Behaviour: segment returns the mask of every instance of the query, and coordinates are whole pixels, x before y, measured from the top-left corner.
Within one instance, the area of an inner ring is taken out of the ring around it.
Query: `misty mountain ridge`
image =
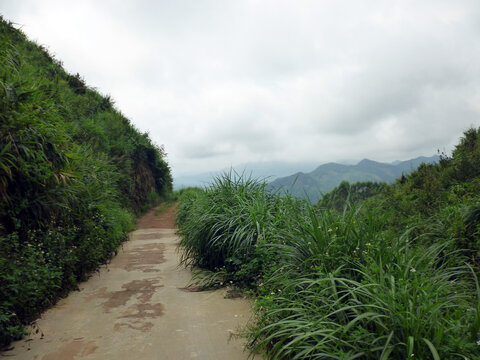
[[[316,169],[309,173],[299,172],[289,176],[278,178],[269,184],[273,188],[287,191],[295,196],[302,197],[307,197],[311,202],[315,202],[319,200],[322,194],[329,192],[343,181],[347,181],[351,183],[362,181],[369,181],[393,183],[398,178],[415,170],[422,163],[436,163],[441,158],[437,155],[429,157],[423,156],[404,161],[395,161],[391,163],[383,163],[367,159],[363,159],[355,165],[346,165],[332,162],[320,165]]]
[[[297,185],[303,182],[311,185],[312,189],[312,194],[319,192],[317,181],[311,178],[311,175],[322,177],[322,171],[331,170],[329,176],[333,176],[326,186],[320,186],[320,192],[328,192],[336,186],[343,180],[351,182],[362,181],[379,181],[392,182],[404,172],[408,173],[417,168],[421,162],[438,162],[439,156],[425,157],[424,156],[404,161],[397,160],[391,163],[383,163],[365,159],[357,163],[352,160],[328,163],[318,166],[313,162],[299,162],[295,163],[279,161],[259,162],[246,163],[215,171],[192,173],[188,174],[174,175],[174,189],[178,189],[188,187],[202,187],[206,186],[212,182],[213,178],[226,172],[232,171],[253,178],[264,179],[275,187],[283,187],[289,190],[294,181],[285,180],[299,177],[296,188],[298,187],[296,195],[304,196],[304,191]],[[377,164],[383,165],[384,171],[376,175],[375,168],[379,166]],[[355,174],[348,174],[348,169],[352,170],[357,168]],[[338,180],[339,175],[343,174],[345,178]],[[394,170],[389,168],[394,166]],[[310,169],[316,169],[310,172]],[[318,193],[314,197],[318,197]]]
[[[264,179],[268,182],[272,181],[278,178],[287,176],[298,171],[307,171],[315,167],[319,163],[311,162],[295,162],[297,163],[278,161],[266,161],[264,162],[256,162],[246,163],[222,169],[215,171],[186,174],[182,174],[177,176],[174,175],[174,189],[178,189],[193,186],[201,187],[206,186],[212,182],[213,178],[223,173],[233,171],[240,175],[253,178]]]

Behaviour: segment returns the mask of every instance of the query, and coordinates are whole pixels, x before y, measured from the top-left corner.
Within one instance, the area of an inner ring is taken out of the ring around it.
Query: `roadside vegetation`
[[[197,283],[205,288],[230,284],[249,290],[256,297],[254,318],[246,331],[248,345],[252,352],[260,352],[273,359],[478,359],[480,355],[480,291],[478,279],[480,261],[480,129],[467,130],[450,157],[443,156],[438,164],[422,165],[412,174],[403,176],[393,184],[342,184],[315,205],[281,194],[269,192],[264,182],[226,173],[204,189],[190,189],[181,193],[177,220],[184,250],[183,264],[197,268]]]
[[[42,310],[52,305],[109,258],[134,227],[135,216],[145,211],[171,192],[172,180],[163,148],[155,145],[146,134],[141,133],[115,107],[112,99],[87,86],[80,75],[69,75],[57,60],[42,47],[32,42],[0,17],[0,347],[24,334],[24,326],[36,318]]]

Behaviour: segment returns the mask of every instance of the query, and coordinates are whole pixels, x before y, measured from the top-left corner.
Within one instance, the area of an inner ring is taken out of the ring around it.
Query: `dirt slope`
[[[43,315],[37,322],[39,332],[22,341],[13,344],[14,349],[1,355],[18,359],[54,360],[95,359],[109,360],[136,359],[166,359],[170,360],[195,359],[223,360],[247,359],[247,353],[243,353],[243,343],[234,336],[239,326],[245,324],[249,317],[250,305],[246,299],[224,299],[226,291],[191,292],[184,289],[191,278],[191,272],[178,266],[177,237],[173,228],[175,208],[173,207],[163,213],[155,215],[153,210],[138,221],[138,230],[132,233],[129,240],[109,265],[80,286],[81,291],[72,293]]]

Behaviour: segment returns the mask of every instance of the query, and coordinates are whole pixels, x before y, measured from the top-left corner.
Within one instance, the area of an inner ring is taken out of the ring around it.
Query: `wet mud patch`
[[[117,313],[116,308],[128,306],[122,313],[117,316],[117,320],[112,329],[117,332],[125,328],[144,332],[148,331],[153,327],[153,323],[148,319],[153,319],[164,315],[164,305],[160,303],[151,303],[152,298],[157,289],[164,286],[156,279],[144,279],[142,280],[134,280],[121,286],[123,290],[108,292],[106,287],[99,289],[95,295],[96,298],[102,298],[106,300],[102,304],[106,313]]]
[[[131,306],[120,316],[118,318],[120,321],[115,322],[113,329],[116,332],[120,331],[124,328],[144,332],[148,332],[153,328],[154,324],[147,319],[154,319],[159,317],[164,314],[164,305],[160,303],[141,303],[139,304],[135,304]]]
[[[94,341],[87,342],[81,341],[74,341],[67,344],[63,344],[57,351],[47,354],[42,357],[42,360],[58,360],[60,359],[65,360],[74,360],[83,357],[85,357],[95,352],[98,347]]]
[[[145,279],[141,280],[134,280],[121,286],[124,290],[109,292],[106,291],[106,287],[101,288],[95,296],[96,297],[107,299],[103,304],[105,312],[109,313],[111,310],[120,306],[124,306],[133,298],[137,299],[141,303],[146,303],[150,301],[156,289],[163,287],[163,285],[159,284],[159,280],[153,279]]]
[[[152,329],[154,324],[152,322],[132,321],[130,322],[119,322],[115,323],[113,330],[116,332],[120,331],[123,327],[143,332],[146,332]]]
[[[160,303],[151,304],[147,303],[142,304],[136,304],[128,308],[126,312],[120,318],[124,319],[128,319],[130,318],[135,319],[156,318],[163,315],[164,311],[164,306]]]
[[[118,257],[116,262],[111,264],[111,268],[121,268],[127,271],[134,271],[136,270],[144,272],[156,272],[159,270],[154,267],[166,261],[164,254],[166,248],[164,243],[151,243],[138,246],[125,252],[122,257]]]

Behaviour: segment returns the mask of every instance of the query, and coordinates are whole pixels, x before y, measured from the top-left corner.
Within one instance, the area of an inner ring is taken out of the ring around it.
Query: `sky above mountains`
[[[164,144],[174,176],[188,173],[212,171],[241,163],[274,161],[323,162],[367,158],[382,161],[402,160],[423,155],[430,156],[438,150],[449,152],[467,128],[480,125],[480,2],[476,0],[368,1],[238,1],[146,1],[0,0],[0,13],[62,61],[67,71],[81,74],[88,84],[113,97],[118,108],[142,131],[147,131],[157,144]]]

